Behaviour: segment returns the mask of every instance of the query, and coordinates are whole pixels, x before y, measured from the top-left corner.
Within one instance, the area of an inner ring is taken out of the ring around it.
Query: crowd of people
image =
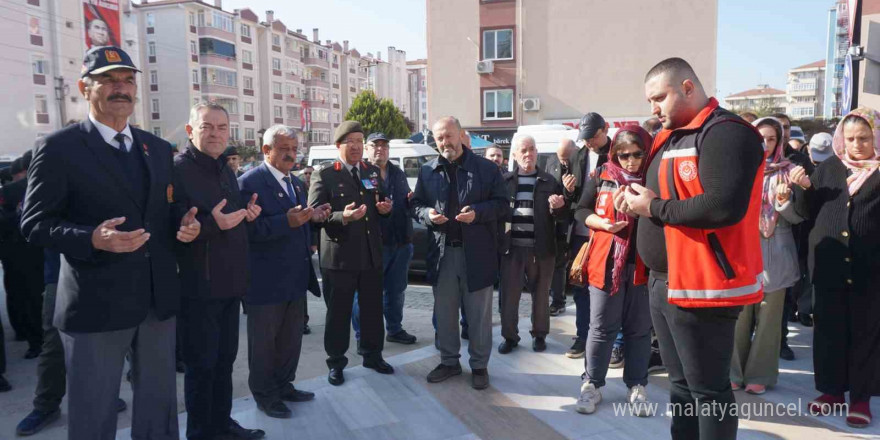
[[[816,398],[807,405],[814,415],[832,415],[850,398],[843,417],[854,428],[871,424],[870,397],[880,394],[880,297],[873,287],[879,280],[880,113],[863,107],[853,111],[837,125],[834,135],[817,133],[807,146],[789,140],[791,121],[783,114],[763,118],[732,114],[707,95],[689,63],[676,57],[659,62],[645,77],[644,91],[654,116],[642,125],[624,125],[610,138],[608,122],[595,111],[580,121],[577,142],[565,138],[542,170],[534,137],[515,135],[511,149],[512,172],[503,169],[503,150],[493,147],[482,158],[471,150],[458,119],[444,116],[432,126],[439,156],[420,167],[415,188],[410,188],[403,170],[388,160],[389,140],[383,133],[365,133],[358,121],[341,122],[333,137],[340,156],[323,168],[294,170],[299,148],[296,129],[277,124],[262,136],[263,164],[241,173],[236,150],[228,148],[229,118],[224,107],[210,102],[193,106],[187,123],[188,145],[176,156],[167,142],[130,125],[139,72],[125,51],[108,45],[88,51],[78,89],[91,106],[88,119],[46,136],[10,168],[13,180],[0,189],[2,257],[10,320],[17,339],[28,342],[27,358],[40,357],[34,410],[16,427],[20,435],[34,434],[59,417],[62,397],[69,396],[68,436],[72,439],[115,439],[117,412],[126,408],[118,393],[126,359],[134,397],[132,438],[178,439],[176,371],[183,371],[188,439],[258,439],[266,434],[232,420],[232,368],[238,352],[240,311],[247,313],[248,385],[258,409],[270,417],[289,418],[292,405],[316,397],[294,386],[304,335],[309,333],[306,293],[323,296],[327,309],[323,339],[330,385],[343,386],[352,327],[363,366],[385,375],[396,371],[383,357],[384,343],[414,344],[417,339],[402,327],[408,267],[413,253],[412,218],[428,227],[427,280],[433,289],[435,341],[441,360],[425,379],[435,384],[461,374],[461,339],[467,339],[471,386],[479,391],[490,386],[493,293],[498,285],[502,338],[496,352],[506,355],[519,347],[519,306],[523,290],[531,294],[531,348],[544,352],[551,318],[565,312],[568,293],[576,306],[576,338],[565,356],[585,359],[575,409],[592,415],[600,404],[609,368],[621,368],[632,414],[649,417],[648,372],[664,368],[669,372],[671,403],[683,407],[672,416],[672,439],[735,439],[737,416],[734,391],[762,394],[777,383],[780,359],[794,358],[785,338],[789,318],[813,326]],[[7,391],[4,341],[0,325],[0,391]],[[318,251],[320,280],[311,261]]]

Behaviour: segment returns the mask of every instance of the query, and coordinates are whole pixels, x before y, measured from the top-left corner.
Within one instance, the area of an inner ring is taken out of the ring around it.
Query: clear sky
[[[788,69],[823,59],[826,47],[828,10],[834,5],[834,0],[719,0],[717,89],[715,95],[722,97],[752,88],[761,82],[784,90]],[[280,2],[276,0],[223,0],[224,10],[249,7],[263,20],[267,9],[273,9],[276,17],[292,29],[302,28],[304,33],[310,37],[312,28],[319,27],[321,40],[347,41],[362,53],[382,51],[383,59],[387,59],[387,47],[392,46],[406,51],[409,60],[426,57],[426,23],[425,0],[321,0]]]

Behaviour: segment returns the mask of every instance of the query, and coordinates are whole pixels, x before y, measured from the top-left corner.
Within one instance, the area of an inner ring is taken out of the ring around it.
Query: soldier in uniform
[[[378,216],[389,216],[393,205],[381,192],[379,169],[362,161],[364,146],[364,131],[357,121],[345,121],[336,129],[334,140],[340,156],[333,164],[312,175],[308,201],[309,206],[316,207],[330,202],[332,213],[323,224],[320,241],[320,257],[324,286],[323,290],[327,311],[324,341],[325,349],[328,355],[329,383],[338,386],[344,382],[343,370],[348,361],[345,354],[349,347],[351,318],[354,293],[358,292],[361,326],[361,351],[364,357],[363,366],[384,374],[393,374],[393,368],[382,357],[384,332],[382,296],[383,288],[383,266],[381,229]]]

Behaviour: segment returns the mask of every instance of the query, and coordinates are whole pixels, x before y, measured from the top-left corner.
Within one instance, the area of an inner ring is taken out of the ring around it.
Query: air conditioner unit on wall
[[[491,61],[477,61],[477,73],[482,74],[486,74],[493,73],[494,69],[494,63]]]
[[[523,98],[522,103],[523,111],[532,112],[540,110],[540,98]]]

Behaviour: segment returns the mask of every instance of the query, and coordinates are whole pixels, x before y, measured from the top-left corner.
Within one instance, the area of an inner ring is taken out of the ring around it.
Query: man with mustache
[[[232,367],[238,352],[240,304],[248,288],[248,229],[262,212],[255,193],[250,199],[242,199],[235,176],[224,155],[229,135],[229,119],[225,108],[216,103],[198,103],[191,108],[189,121],[185,128],[190,140],[184,152],[174,158],[174,191],[167,196],[173,202],[174,214],[183,217],[187,206],[198,208],[195,217],[202,225],[202,232],[196,241],[176,247],[182,290],[180,326],[182,351],[185,368],[185,401],[187,414],[187,439],[213,439],[218,436],[237,439],[259,439],[266,434],[261,430],[243,428],[230,417],[232,401]]]
[[[245,300],[248,308],[247,323],[249,376],[248,383],[259,410],[274,418],[289,418],[292,412],[282,401],[303,402],[314,398],[314,393],[297,390],[293,385],[301,351],[305,314],[306,294],[310,281],[318,282],[311,263],[311,233],[310,222],[323,222],[330,215],[330,204],[325,204],[315,209],[307,206],[307,193],[304,184],[290,172],[296,163],[298,144],[297,133],[293,128],[282,125],[273,125],[264,132],[262,149],[265,159],[263,164],[247,172],[238,179],[242,199],[246,200],[256,196],[262,210],[260,216],[249,228],[251,277]]]
[[[383,261],[381,227],[378,216],[389,216],[394,203],[382,192],[379,169],[362,161],[364,148],[364,132],[359,122],[345,121],[336,128],[334,139],[340,157],[313,175],[307,204],[316,209],[329,203],[332,212],[322,226],[320,246],[321,269],[323,276],[323,293],[327,309],[324,342],[329,370],[328,382],[336,387],[344,383],[343,369],[349,363],[345,355],[349,347],[352,309],[355,292],[358,293],[361,327],[360,351],[363,357],[363,366],[374,370],[381,374],[392,374],[395,369],[382,358],[384,332],[382,314]]]
[[[492,304],[493,288],[498,272],[498,222],[509,214],[507,186],[498,167],[493,163],[462,146],[458,119],[445,116],[434,124],[433,131],[440,156],[421,166],[412,202],[415,218],[427,226],[430,240],[426,260],[428,281],[433,285],[438,344],[442,361],[427,377],[428,382],[437,383],[463,372],[460,365],[459,308],[462,299],[468,318],[469,353],[473,389],[484,389],[489,386],[488,363],[492,348]]]
[[[180,289],[173,249],[176,242],[188,243],[200,236],[201,226],[194,208],[185,207],[183,215],[175,216],[171,208],[172,178],[171,146],[164,140],[129,125],[128,120],[134,109],[133,98],[137,91],[136,68],[126,52],[116,47],[98,47],[86,52],[78,88],[89,104],[89,118],[39,139],[32,163],[22,217],[22,234],[32,243],[62,253],[54,320],[64,345],[69,394],[68,438],[109,440],[116,438],[116,417],[119,391],[125,355],[132,351],[134,406],[131,437],[146,439],[178,439],[175,367],[175,331]]]

